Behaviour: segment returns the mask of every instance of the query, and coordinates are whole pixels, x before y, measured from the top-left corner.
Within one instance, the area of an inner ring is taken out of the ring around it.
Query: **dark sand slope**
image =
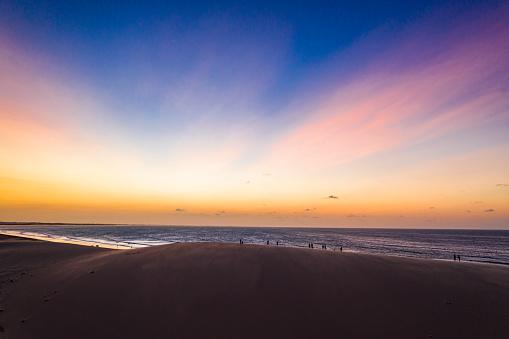
[[[29,277],[33,278],[33,271],[39,268],[48,267],[49,265],[82,256],[104,252],[104,250],[80,246],[76,246],[37,241],[24,238],[19,238],[0,235],[0,309],[3,309],[3,300],[10,290],[16,286],[17,282]]]
[[[148,248],[140,250],[108,251],[75,246],[34,242],[29,246],[5,245],[0,241],[2,257],[10,251],[37,253],[36,247],[40,246],[40,255],[31,259],[39,261],[39,266],[12,285],[4,300],[5,311],[0,313],[0,323],[7,338],[211,338],[259,338],[263,337],[286,338],[320,336],[346,338],[509,338],[509,267],[406,259],[265,246],[201,244],[181,244]],[[1,271],[13,260],[19,260],[19,254],[1,261]],[[46,255],[53,257],[44,265],[40,265]],[[66,252],[64,259],[56,253]]]
[[[9,314],[5,305],[7,296],[12,295],[17,296],[24,293],[22,289],[20,290],[18,285],[26,280],[32,280],[36,281],[39,279],[38,274],[43,274],[47,268],[57,265],[63,262],[70,261],[80,257],[102,253],[106,253],[106,250],[87,247],[62,244],[58,244],[8,236],[0,235],[0,338],[11,338],[11,335],[6,336],[6,325],[4,320]]]

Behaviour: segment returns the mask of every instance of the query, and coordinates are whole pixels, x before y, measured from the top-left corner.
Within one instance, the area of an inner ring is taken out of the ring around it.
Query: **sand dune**
[[[314,336],[341,338],[509,338],[509,267],[504,266],[419,260],[314,250],[251,245],[221,244],[178,244],[131,250],[116,251],[3,237],[0,241],[0,269],[2,273],[0,325],[0,334],[7,338],[306,338]]]

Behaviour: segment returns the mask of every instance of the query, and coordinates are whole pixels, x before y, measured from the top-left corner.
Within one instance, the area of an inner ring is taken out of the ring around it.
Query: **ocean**
[[[34,226],[2,225],[0,229],[30,234],[42,235],[57,239],[66,239],[127,246],[135,248],[182,242],[207,242],[238,243],[241,238],[245,244],[263,244],[276,245],[277,240],[281,246],[302,247],[307,248],[309,243],[314,243],[315,250],[321,250],[321,244],[327,245],[327,250],[338,250],[341,246],[344,251],[431,259],[452,260],[454,254],[459,254],[464,261],[505,264],[509,264],[509,230],[442,230],[420,229],[365,229],[343,228],[285,228],[263,227],[209,227],[121,225],[115,226],[67,225],[38,225]]]

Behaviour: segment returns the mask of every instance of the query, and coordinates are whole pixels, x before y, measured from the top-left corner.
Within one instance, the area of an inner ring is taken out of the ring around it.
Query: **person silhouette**
[[[340,252],[342,252],[342,245],[340,248]]]
[[[460,255],[457,255],[458,261],[459,263],[461,260]]]
[[[268,241],[267,239],[266,244],[269,245],[269,240]]]

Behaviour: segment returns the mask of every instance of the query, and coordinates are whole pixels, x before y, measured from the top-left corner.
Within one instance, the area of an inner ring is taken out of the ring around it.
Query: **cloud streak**
[[[270,161],[278,164],[282,162],[310,166],[333,166],[363,157],[441,136],[455,131],[498,121],[508,121],[504,113],[509,104],[505,76],[509,71],[509,29],[505,22],[509,6],[504,6],[499,13],[490,12],[490,21],[483,18],[472,21],[468,16],[455,21],[451,31],[438,34],[424,31],[417,34],[417,28],[399,36],[400,43],[386,52],[345,83],[331,81],[326,95],[312,107],[305,117],[274,144]],[[412,63],[419,51],[426,53],[422,61]],[[420,30],[426,23],[419,23]]]

